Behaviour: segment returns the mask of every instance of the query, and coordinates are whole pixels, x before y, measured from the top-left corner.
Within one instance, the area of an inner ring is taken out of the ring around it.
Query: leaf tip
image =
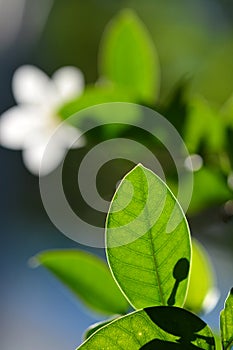
[[[147,169],[142,163],[138,163],[133,169],[133,170],[139,168],[143,170]]]
[[[119,12],[118,16],[124,20],[134,20],[138,17],[136,13],[133,9],[129,8],[125,8],[123,9]]]

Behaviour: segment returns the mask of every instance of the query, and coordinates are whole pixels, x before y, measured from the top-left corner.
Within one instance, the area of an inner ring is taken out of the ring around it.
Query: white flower
[[[0,119],[0,144],[8,148],[18,150],[23,149],[23,159],[27,168],[34,174],[46,175],[57,167],[62,160],[68,148],[83,146],[83,139],[79,139],[76,143],[74,143],[80,135],[80,131],[66,123],[60,125],[61,121],[56,114],[56,112],[61,104],[81,94],[84,86],[84,79],[81,71],[74,67],[64,67],[55,72],[51,79],[37,67],[26,65],[17,69],[13,77],[12,88],[14,97],[18,105],[10,109],[3,114]],[[52,135],[53,137],[53,142],[49,149],[49,155],[46,151],[46,161],[43,161],[43,167],[41,167],[41,162],[47,145]],[[58,132],[54,133],[59,126]]]

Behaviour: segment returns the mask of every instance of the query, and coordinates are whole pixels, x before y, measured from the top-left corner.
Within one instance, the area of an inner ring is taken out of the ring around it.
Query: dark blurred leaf
[[[174,305],[181,306],[184,302],[188,283],[190,252],[190,242],[189,229],[184,215],[177,203],[173,195],[162,180],[152,172],[139,164],[130,172],[125,177],[118,188],[111,204],[107,221],[106,241],[108,261],[112,271],[119,285],[132,305],[137,308],[159,305]],[[169,233],[168,225],[172,217],[172,232]]]
[[[160,72],[157,54],[151,39],[146,29],[143,24],[135,14],[129,10],[124,10],[110,23],[105,32],[101,46],[100,55],[100,74],[118,86],[125,88],[136,96],[140,101],[144,102],[153,103],[158,95],[160,83]]]
[[[226,122],[229,126],[233,127],[233,93],[224,103],[221,108],[221,114]]]
[[[226,300],[224,310],[221,311],[220,318],[221,334],[222,340],[223,350],[228,350],[232,349],[233,343],[233,288],[232,288]]]
[[[184,97],[186,88],[187,88],[187,79],[182,79],[176,86],[170,97],[166,103],[165,108],[161,109],[161,114],[165,116],[175,127],[182,137],[183,135],[186,121],[187,117],[187,104]]]
[[[86,252],[75,250],[62,250],[58,251],[46,251],[37,255],[36,258],[41,264],[54,274],[58,279],[74,292],[74,294],[82,300],[84,304],[85,304],[93,310],[103,314],[123,314],[127,311],[129,306],[112,277],[107,265],[99,258]]]
[[[210,105],[204,98],[200,96],[195,96],[189,101],[187,122],[185,134],[185,141],[188,148],[191,153],[198,152],[201,142],[203,142],[208,152],[218,152],[222,150],[225,144],[225,125],[224,121],[221,117],[221,114]]]
[[[205,208],[209,206],[213,206],[216,204],[221,204],[225,201],[232,197],[232,193],[228,188],[226,180],[222,175],[219,170],[215,169],[204,167],[198,171],[194,172],[194,183],[192,199],[187,213],[192,214],[198,212]]]

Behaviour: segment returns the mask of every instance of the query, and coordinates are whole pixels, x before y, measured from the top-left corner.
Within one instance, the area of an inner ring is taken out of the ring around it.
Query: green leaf
[[[129,306],[113,279],[106,263],[99,258],[86,252],[75,250],[59,250],[57,251],[48,251],[40,253],[36,257],[37,261],[50,271],[78,297],[82,300],[85,305],[98,312],[104,314],[125,314]]]
[[[208,151],[218,152],[224,148],[225,142],[225,123],[218,110],[217,110],[212,106],[201,96],[195,96],[190,99],[189,103],[187,124],[185,134],[185,141],[189,151],[193,153],[198,151],[202,141],[205,145]]]
[[[233,288],[232,288],[226,300],[224,310],[221,311],[220,318],[221,335],[222,341],[223,350],[228,350],[232,349],[233,345]]]
[[[183,309],[175,307],[166,307],[160,306],[137,311],[120,318],[114,321],[98,330],[83,343],[78,349],[83,350],[91,350],[95,349],[108,350],[121,350],[125,349],[129,350],[170,349],[202,349],[215,350],[214,338],[211,331],[205,323],[196,316]]]
[[[69,102],[62,106],[58,112],[59,116],[63,119],[67,119],[74,114],[82,110],[92,106],[104,103],[113,102],[136,102],[135,97],[124,89],[120,89],[112,86],[113,85],[101,86],[95,86],[89,85],[85,90],[82,95]]]
[[[233,111],[233,93],[225,102],[222,106],[220,111],[223,119],[229,126],[233,127],[233,117],[232,119]]]
[[[196,240],[192,238],[192,260],[190,278],[188,291],[187,296],[184,307],[196,313],[200,313],[202,311],[208,311],[208,309],[212,308],[216,302],[217,298],[216,290],[215,285],[215,278],[212,266],[208,255],[203,246]]]
[[[220,204],[224,203],[224,201],[228,200],[232,197],[232,193],[228,187],[225,179],[222,175],[219,169],[213,168],[203,167],[199,170],[194,173],[194,182],[193,193],[191,203],[188,212],[191,214],[200,211],[205,208],[212,206],[216,204]],[[188,181],[186,185],[189,185]]]
[[[158,59],[156,51],[151,39],[146,29],[135,13],[130,10],[123,10],[110,24],[107,28],[102,41],[100,53],[100,74],[118,86],[125,88],[133,93],[138,97],[139,101],[153,103],[158,95],[160,82],[160,72]]]
[[[150,306],[165,305],[172,305],[183,306],[187,289],[190,255],[190,238],[188,225],[184,215],[174,196],[163,181],[156,175],[140,164],[124,177],[112,201],[107,221],[107,255],[109,264],[113,274],[122,291],[130,302],[136,309]]]

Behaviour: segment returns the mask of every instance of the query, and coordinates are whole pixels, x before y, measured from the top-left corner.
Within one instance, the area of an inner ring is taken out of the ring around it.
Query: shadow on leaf
[[[140,350],[170,350],[168,349],[175,350],[187,350],[191,349],[196,350],[198,349],[203,350],[203,349],[196,346],[190,343],[191,344],[182,344],[166,341],[161,340],[157,339],[154,339],[140,348]]]
[[[176,281],[170,296],[167,303],[168,303],[169,306],[171,306],[175,304],[175,299],[178,288],[180,283],[188,277],[189,269],[189,262],[186,258],[182,258],[180,259],[179,259],[175,266],[173,270],[173,276]]]
[[[159,339],[154,339],[141,347],[140,350],[159,349],[157,350],[170,349],[191,349],[202,349],[200,341],[202,341],[202,345],[205,346],[207,345],[214,346],[214,338],[197,333],[201,331],[206,327],[207,327],[206,323],[193,314],[183,309],[177,307],[163,306],[159,306],[157,307],[152,307],[144,309],[147,314],[154,323],[164,331],[168,333],[178,337],[174,342],[167,341]],[[198,346],[197,346],[191,342],[199,340]]]

